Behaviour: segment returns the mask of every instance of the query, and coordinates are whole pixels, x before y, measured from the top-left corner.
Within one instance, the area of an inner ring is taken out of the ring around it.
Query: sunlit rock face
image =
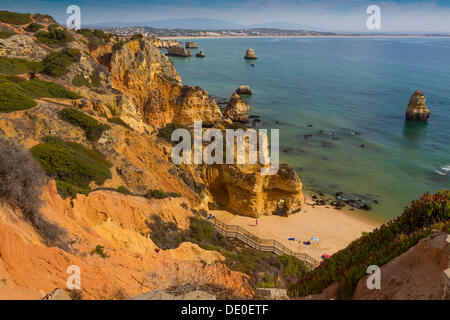
[[[417,90],[411,97],[407,108],[406,115],[406,120],[411,121],[426,121],[430,116],[430,110],[425,106],[426,98],[422,92],[421,90]]]

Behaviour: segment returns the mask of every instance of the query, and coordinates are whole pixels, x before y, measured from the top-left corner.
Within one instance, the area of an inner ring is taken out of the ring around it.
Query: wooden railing
[[[314,269],[321,263],[305,253],[296,252],[288,248],[276,240],[261,239],[243,228],[235,225],[228,225],[214,217],[209,220],[215,227],[218,232],[227,238],[240,241],[250,248],[260,251],[271,252],[277,255],[288,255],[293,256],[304,262],[308,269]]]

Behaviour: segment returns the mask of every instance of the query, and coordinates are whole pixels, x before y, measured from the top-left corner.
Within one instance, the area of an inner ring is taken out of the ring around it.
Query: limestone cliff
[[[207,124],[211,124],[221,120],[222,116],[216,102],[207,92],[198,87],[182,86],[180,78],[171,61],[166,57],[148,40],[133,40],[124,45],[122,49],[113,53],[111,61],[111,70],[114,88],[115,88],[132,97],[137,105],[141,108],[144,120],[148,123],[155,126],[163,126],[168,123],[176,123],[191,124],[196,120],[200,120]]]
[[[70,253],[53,247],[47,247],[39,236],[17,211],[0,203],[0,297],[41,298],[41,289],[46,293],[57,287],[64,288],[67,277],[66,270],[69,265],[79,265],[85,277],[82,281],[85,298],[112,298],[112,292],[123,289],[127,295],[135,295],[153,289],[147,278],[161,262],[188,260],[194,273],[203,266],[198,259],[206,261],[215,275],[214,282],[231,288],[239,296],[248,297],[252,292],[243,274],[231,271],[222,264],[213,264],[223,258],[215,252],[208,252],[188,243],[168,252],[159,249],[149,238],[152,231],[144,221],[153,213],[181,228],[187,228],[192,212],[207,208],[207,204],[217,203],[226,208],[244,215],[257,216],[264,214],[290,214],[300,209],[302,201],[302,186],[299,178],[292,169],[282,166],[278,175],[262,177],[259,166],[221,165],[175,166],[170,159],[172,145],[155,134],[157,129],[169,123],[191,124],[199,119],[206,125],[223,126],[224,120],[215,100],[201,88],[182,85],[181,80],[171,61],[148,39],[137,39],[120,46],[122,38],[95,46],[88,46],[89,38],[71,31],[74,40],[67,43],[50,46],[39,42],[21,26],[15,26],[18,35],[0,41],[0,56],[24,58],[36,62],[40,61],[49,53],[71,48],[79,50],[81,58],[67,66],[67,72],[56,78],[40,72],[34,75],[38,79],[53,82],[83,97],[71,100],[59,98],[36,98],[37,105],[31,109],[0,114],[0,134],[29,149],[51,137],[77,143],[102,153],[110,164],[111,177],[100,186],[92,182],[89,186],[93,189],[125,187],[133,193],[141,195],[155,189],[179,193],[180,198],[152,200],[139,196],[124,195],[113,191],[97,190],[86,196],[80,194],[73,199],[64,200],[57,194],[54,182],[50,182],[43,192],[44,205],[41,210],[46,217],[65,228],[73,241],[74,252]],[[85,131],[78,126],[62,120],[57,113],[64,108],[75,108],[107,128],[96,141],[88,140]],[[110,258],[104,259],[91,253],[97,245],[103,245]],[[96,84],[76,84],[75,78],[90,79],[94,74],[97,80]],[[36,15],[47,27],[52,21],[49,16]],[[24,78],[31,77],[26,73],[18,75]],[[117,123],[117,117],[125,123]]]
[[[281,164],[278,174],[274,175],[262,175],[260,171],[261,167],[257,165],[217,165],[204,167],[204,176],[214,200],[223,208],[241,215],[256,217],[263,215],[269,215],[276,214],[287,216],[301,210],[303,201],[302,184],[298,176],[290,166]]]

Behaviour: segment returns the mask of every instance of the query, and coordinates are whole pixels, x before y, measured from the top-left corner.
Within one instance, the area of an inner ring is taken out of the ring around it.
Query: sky
[[[66,8],[73,4],[80,6],[82,15],[82,24],[92,24],[111,21],[135,22],[180,18],[206,18],[219,19],[245,25],[279,21],[312,26],[320,30],[329,31],[369,32],[366,25],[368,16],[366,12],[368,5],[378,5],[381,10],[381,29],[376,32],[439,32],[450,33],[450,0],[389,0],[383,1],[361,0],[214,0],[201,1],[197,0],[113,0],[106,1],[92,0],[72,0],[68,1],[46,0],[0,0],[0,9],[12,11],[49,14],[56,18],[58,22],[64,23],[67,17]]]

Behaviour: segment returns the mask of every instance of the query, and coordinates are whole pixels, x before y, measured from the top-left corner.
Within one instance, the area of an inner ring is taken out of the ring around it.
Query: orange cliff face
[[[217,202],[224,208],[248,215],[271,214],[281,208],[286,215],[301,209],[302,187],[298,176],[291,177],[281,174],[267,178],[260,177],[258,167],[232,166],[175,166],[170,159],[172,145],[156,135],[155,130],[169,123],[192,124],[196,119],[208,124],[222,126],[224,119],[214,99],[200,87],[183,86],[173,63],[156,48],[151,40],[141,39],[130,41],[113,51],[113,43],[103,44],[91,50],[87,44],[89,39],[77,33],[72,33],[75,40],[63,46],[80,50],[80,61],[71,63],[66,74],[56,78],[41,73],[34,75],[39,79],[56,83],[82,96],[82,99],[72,100],[57,98],[36,99],[37,106],[31,109],[0,114],[0,131],[4,136],[29,149],[52,136],[100,151],[111,164],[112,177],[101,186],[91,183],[91,189],[125,187],[135,194],[144,194],[150,190],[158,189],[178,193],[183,197],[158,200],[152,200],[105,190],[92,192],[89,196],[79,195],[73,200],[64,200],[57,194],[54,182],[45,187],[42,196],[45,203],[41,210],[44,216],[65,228],[73,242],[73,251],[67,252],[55,247],[47,247],[38,234],[23,218],[21,213],[0,203],[0,298],[38,298],[56,288],[65,288],[68,266],[77,265],[81,268],[84,299],[105,299],[117,297],[116,292],[123,290],[128,297],[152,290],[156,286],[149,280],[149,274],[157,271],[163,278],[165,273],[161,266],[168,263],[187,263],[193,275],[205,271],[200,260],[207,262],[207,267],[214,275],[212,282],[232,289],[237,296],[247,297],[253,293],[245,274],[230,271],[225,265],[214,263],[224,258],[216,252],[206,251],[190,243],[181,244],[179,248],[171,250],[160,250],[148,236],[152,231],[145,222],[153,214],[175,224],[182,229],[188,227],[193,208],[199,210],[207,208],[208,203]],[[37,41],[21,27],[17,27],[17,35],[2,41],[0,56],[24,58],[31,61],[40,61],[54,49]],[[57,112],[66,107],[74,108],[109,126],[97,142],[87,140],[84,130],[60,118]],[[94,74],[99,76],[98,87],[75,86],[72,79],[80,75],[88,78]],[[97,245],[102,245],[109,257],[104,259],[96,254],[90,255]],[[108,122],[112,118],[120,118],[127,126]],[[225,180],[227,188],[227,197],[220,192]]]
[[[170,123],[192,124],[196,120],[200,120],[207,124],[214,124],[223,118],[215,100],[205,91],[198,87],[182,86],[181,80],[172,62],[158,50],[150,40],[144,39],[139,39],[128,42],[119,50],[113,52],[109,64],[114,88],[132,97],[135,103],[140,107],[144,120],[151,125],[160,126]]]
[[[144,221],[150,218],[150,213],[158,216],[168,222],[175,222],[180,229],[189,227],[189,218],[193,214],[183,207],[183,198],[155,200],[148,200],[142,197],[129,196],[109,191],[96,191],[87,196],[80,195],[74,200],[64,200],[57,194],[55,182],[51,182],[44,188],[43,197],[45,203],[41,211],[48,218],[66,229],[73,243],[71,254],[55,247],[46,247],[31,226],[24,221],[20,213],[5,206],[0,206],[0,299],[38,299],[55,288],[66,288],[67,268],[73,264],[81,268],[81,285],[84,299],[104,299],[117,298],[117,292],[122,292],[126,298],[155,289],[155,285],[148,276],[154,272],[165,278],[164,265],[182,263],[194,272],[208,272],[215,275],[210,282],[232,289],[238,296],[247,297],[252,294],[252,289],[247,283],[247,276],[241,273],[231,271],[222,264],[215,263],[224,259],[218,252],[206,251],[190,243],[185,243],[175,250],[159,250],[148,236],[152,232]],[[109,257],[103,258],[96,254],[90,255],[97,245],[104,245],[104,251]]]

